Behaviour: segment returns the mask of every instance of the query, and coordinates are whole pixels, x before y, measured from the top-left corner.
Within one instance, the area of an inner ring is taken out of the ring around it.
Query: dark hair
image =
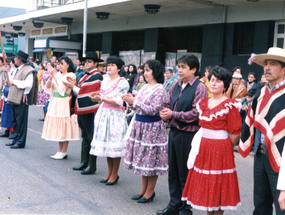
[[[68,72],[74,72],[74,65],[72,61],[69,57],[65,56],[63,56],[59,58],[58,61],[61,62],[63,60],[69,65],[67,73]]]
[[[142,69],[143,70],[144,69],[144,65],[140,65],[138,68],[138,69]]]
[[[256,90],[249,90],[247,94],[247,96],[253,97],[256,92]]]
[[[190,68],[191,69],[196,68],[196,71],[199,71],[199,62],[198,58],[194,55],[184,55],[178,59],[177,62],[178,63],[183,63],[187,64]]]
[[[208,77],[209,79],[210,80],[213,74],[218,80],[219,80],[223,81],[224,85],[225,91],[227,91],[230,85],[230,84],[232,77],[231,73],[226,69],[217,65],[212,68]]]
[[[254,82],[257,82],[257,77],[255,72],[251,72],[247,75],[250,76],[248,75],[253,75],[255,79]]]
[[[117,68],[120,70],[124,64],[124,61],[119,58],[120,57],[115,56],[111,56],[107,58],[106,62],[107,66],[111,63],[116,64]]]
[[[134,64],[130,64],[128,68],[130,68],[131,65],[133,67],[133,71],[130,73],[135,74],[137,74],[137,69],[135,65]],[[130,72],[129,69],[128,72]]]
[[[171,69],[167,69],[166,72],[168,71],[172,74],[173,74],[173,70]]]
[[[163,84],[164,80],[164,68],[160,61],[156,60],[148,60],[145,64],[146,66],[147,64],[152,71],[152,74],[154,78],[157,82],[158,83],[159,83]]]
[[[238,69],[240,69],[241,73],[241,76],[243,74],[242,69],[241,67],[237,66],[232,70],[232,74],[233,73]]]
[[[285,66],[285,62],[279,61],[278,61],[280,64],[283,69]]]
[[[3,57],[0,57],[1,62],[4,63],[4,61]]]

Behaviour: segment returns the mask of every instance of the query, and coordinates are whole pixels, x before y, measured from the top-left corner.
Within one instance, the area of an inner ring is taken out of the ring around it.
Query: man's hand
[[[285,210],[285,190],[281,190],[280,193],[278,200],[281,210]]]
[[[74,79],[70,77],[66,77],[66,80],[68,81],[63,81],[64,85],[68,87],[69,88],[73,89],[75,84],[75,80]]]
[[[160,111],[160,117],[165,121],[171,118],[172,116],[172,111],[168,108],[164,108],[164,109]]]

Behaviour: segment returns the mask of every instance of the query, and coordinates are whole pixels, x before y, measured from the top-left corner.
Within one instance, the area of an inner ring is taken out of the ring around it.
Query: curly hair
[[[208,77],[209,79],[210,80],[213,74],[218,80],[219,80],[223,81],[224,85],[225,91],[227,91],[230,85],[230,84],[232,77],[230,72],[226,69],[222,67],[215,65],[217,66],[212,67],[212,68]]]
[[[159,83],[163,84],[164,80],[164,68],[160,61],[156,60],[148,60],[145,64],[146,66],[147,64],[152,71],[152,74],[154,78],[157,82],[158,83]]]

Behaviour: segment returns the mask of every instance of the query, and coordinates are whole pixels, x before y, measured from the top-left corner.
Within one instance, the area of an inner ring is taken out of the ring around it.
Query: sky
[[[26,4],[30,1],[26,0],[0,0],[0,7],[6,7],[21,8],[26,8]]]

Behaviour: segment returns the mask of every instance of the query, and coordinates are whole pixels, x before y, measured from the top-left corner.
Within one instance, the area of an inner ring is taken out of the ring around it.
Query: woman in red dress
[[[201,127],[201,132],[202,136],[200,142],[199,150],[192,167],[188,165],[189,171],[185,187],[183,192],[182,199],[196,209],[207,211],[207,215],[219,215],[223,214],[224,210],[235,210],[240,204],[240,198],[237,174],[234,159],[233,147],[238,141],[241,130],[241,119],[239,111],[241,104],[235,100],[226,97],[224,94],[229,86],[231,79],[231,74],[222,67],[216,66],[212,68],[209,77],[209,85],[212,96],[211,98],[204,98],[197,103],[197,108],[199,112],[199,124]],[[196,143],[192,141],[192,148],[193,148]],[[192,163],[188,159],[188,164]]]

